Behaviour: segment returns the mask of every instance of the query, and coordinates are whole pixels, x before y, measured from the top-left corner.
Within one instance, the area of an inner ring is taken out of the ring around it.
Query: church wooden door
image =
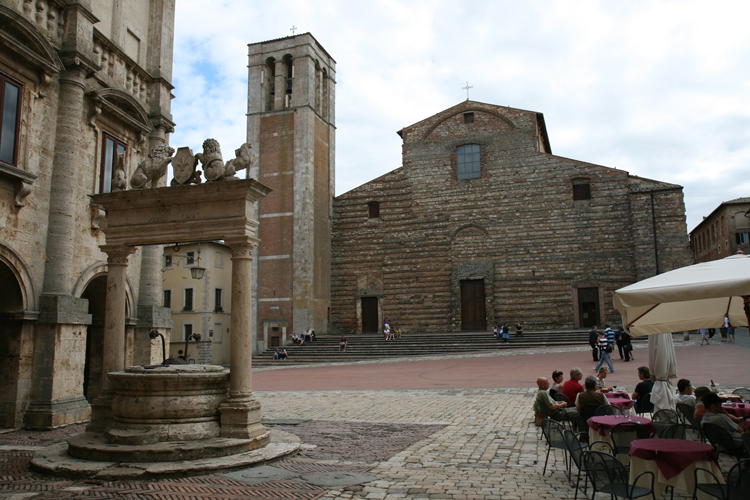
[[[589,328],[595,326],[600,326],[598,317],[599,309],[599,303],[598,288],[595,287],[591,288],[578,288],[578,294],[580,325],[583,328]]]
[[[378,319],[378,301],[377,297],[361,297],[362,323],[362,333],[373,333],[378,331],[379,324]]]
[[[485,296],[484,279],[476,280],[463,280],[460,282],[461,304],[461,331],[483,331],[487,329],[486,316]]]

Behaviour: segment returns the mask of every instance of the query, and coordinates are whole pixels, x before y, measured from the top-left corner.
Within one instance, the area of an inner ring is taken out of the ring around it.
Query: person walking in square
[[[609,368],[610,373],[614,372],[613,366],[609,358],[607,350],[609,349],[609,342],[606,335],[605,335],[604,331],[599,331],[599,337],[597,343],[597,347],[599,351],[599,355],[600,359],[598,364],[594,369],[595,372],[598,372],[604,362],[606,362]]]
[[[592,356],[594,361],[599,361],[599,356],[597,347],[598,335],[598,331],[596,326],[594,326],[589,333],[589,344],[591,347]]]

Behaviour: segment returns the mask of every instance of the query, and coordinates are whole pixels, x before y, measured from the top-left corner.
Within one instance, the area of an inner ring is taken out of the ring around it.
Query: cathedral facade
[[[522,323],[527,329],[584,328],[605,323],[618,324],[619,315],[612,306],[612,291],[637,281],[691,263],[682,186],[629,175],[626,171],[553,155],[542,114],[468,100],[398,131],[403,140],[403,166],[335,198],[333,208],[331,283],[332,324],[347,333],[381,331],[384,316],[406,331],[454,332],[487,330],[494,325]]]
[[[165,145],[174,126],[170,115],[174,0],[136,0],[128,2],[45,0],[0,0],[0,98],[2,125],[0,140],[0,355],[0,427],[52,428],[88,420],[102,380],[103,336],[108,269],[129,263],[125,291],[127,352],[122,353],[128,365],[161,361],[161,345],[156,353],[147,333],[154,328],[167,333],[172,323],[167,309],[162,308],[161,247],[142,247],[133,256],[109,255],[102,250],[104,213],[88,196],[124,188],[137,166],[155,146]]]

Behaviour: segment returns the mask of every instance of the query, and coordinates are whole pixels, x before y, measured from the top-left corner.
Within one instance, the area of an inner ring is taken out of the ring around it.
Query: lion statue
[[[245,143],[235,150],[236,157],[228,161],[225,167],[225,178],[237,178],[233,175],[239,171],[250,167],[252,163],[252,158],[251,147],[249,143]]]
[[[160,145],[151,150],[147,158],[139,164],[130,181],[131,188],[136,189],[141,189],[151,187],[156,187],[158,180],[166,174],[168,166],[172,160],[172,155],[175,151],[172,147],[165,145]]]
[[[196,158],[201,162],[204,175],[207,181],[219,181],[224,179],[225,175],[225,168],[219,143],[217,140],[210,138],[203,141],[203,152],[196,154]]]

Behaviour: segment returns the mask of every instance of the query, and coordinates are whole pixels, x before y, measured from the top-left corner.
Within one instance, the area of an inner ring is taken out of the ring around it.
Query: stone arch
[[[489,235],[488,231],[483,227],[475,223],[470,223],[463,225],[454,231],[450,233],[451,240],[454,240],[458,237],[475,237],[480,236],[477,231],[484,237],[488,237]]]
[[[91,316],[91,322],[86,328],[86,349],[83,373],[83,394],[89,402],[93,401],[100,392],[103,367],[103,350],[106,303],[106,291],[108,267],[105,262],[100,261],[90,266],[80,275],[73,288],[73,296],[88,299],[88,312]],[[133,305],[133,291],[130,281],[126,279],[126,317],[132,317]]]
[[[149,120],[147,112],[136,98],[129,93],[119,90],[110,88],[106,88],[88,93],[91,98],[95,106],[96,110],[92,116],[92,125],[99,113],[105,111],[113,115],[119,120],[131,127],[145,136],[153,131],[153,126]]]
[[[27,62],[40,71],[48,78],[62,71],[64,66],[55,49],[31,22],[20,14],[10,8],[0,5],[0,23],[3,27],[4,36],[0,44],[16,57]]]
[[[28,267],[22,257],[8,246],[0,243],[0,263],[4,264],[8,269],[8,273],[14,277],[18,284],[19,288],[19,298],[21,302],[20,307],[18,312],[25,311],[39,311],[38,294]]]
[[[514,123],[500,113],[475,107],[470,107],[468,108],[460,109],[437,122],[427,129],[420,140],[424,141],[441,125],[459,115],[463,115],[464,113],[471,112],[484,113],[489,114],[497,118],[513,129],[517,128]]]
[[[100,261],[91,265],[83,271],[77,280],[73,288],[72,295],[80,298],[85,290],[93,280],[99,277],[107,275],[107,263]],[[126,287],[126,317],[132,317],[132,313],[135,309],[135,298],[132,285],[129,278],[126,278],[125,289]]]

